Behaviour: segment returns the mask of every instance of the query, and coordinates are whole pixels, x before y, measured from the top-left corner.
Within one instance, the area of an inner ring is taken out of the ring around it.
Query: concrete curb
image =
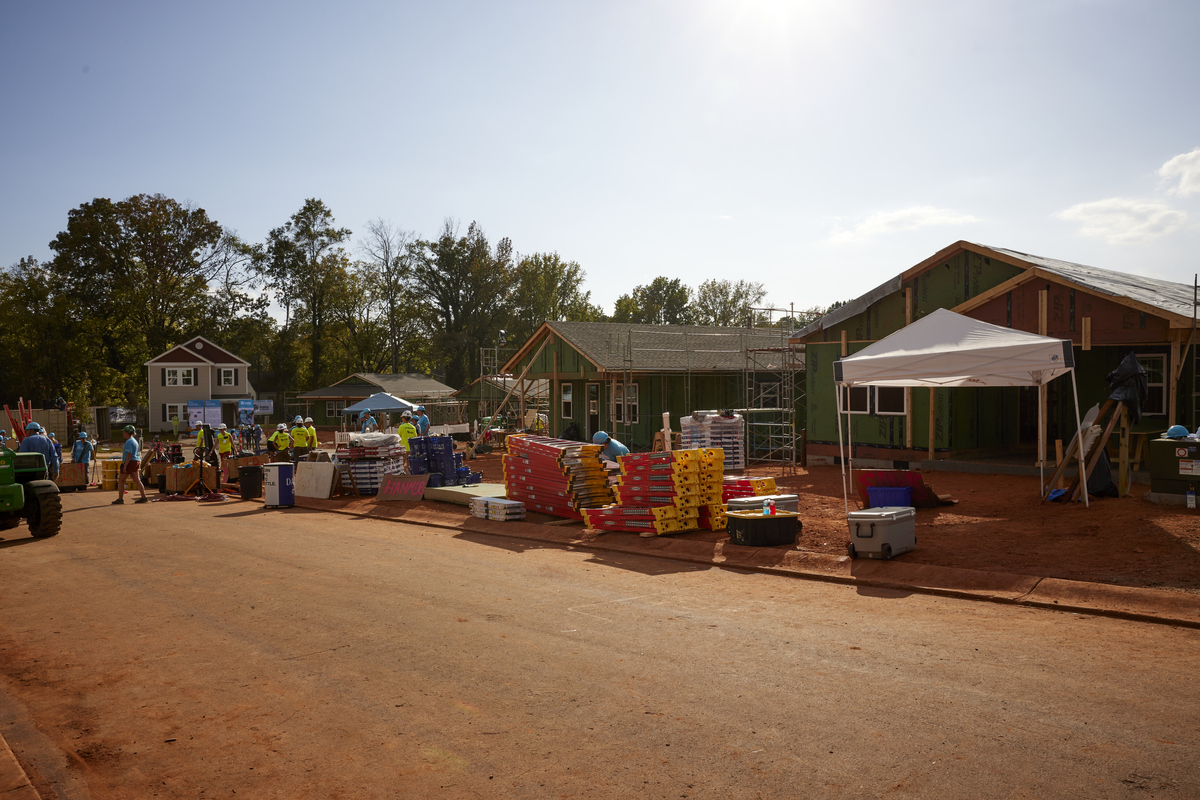
[[[41,800],[40,795],[33,786],[1,733],[0,736],[0,797],[4,800]]]
[[[642,538],[635,534],[614,532],[580,537],[581,529],[514,521],[502,522],[469,517],[462,520],[448,520],[445,515],[419,508],[391,508],[372,505],[368,511],[309,505],[299,498],[297,508],[453,530],[461,534],[500,536],[582,549],[656,557],[709,566],[727,567],[783,576],[825,581],[850,585],[1018,605],[1200,629],[1200,596],[1179,592],[911,563],[903,561],[856,560],[814,552],[737,546],[726,541],[710,542],[662,537]]]

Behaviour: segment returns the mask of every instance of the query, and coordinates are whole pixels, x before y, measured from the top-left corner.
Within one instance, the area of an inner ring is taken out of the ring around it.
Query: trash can
[[[256,465],[247,465],[238,468],[239,482],[239,491],[241,499],[246,500],[263,497],[263,467]]]
[[[264,507],[269,508],[291,507],[295,505],[294,484],[294,465],[288,462],[280,463],[267,463],[263,468],[263,479]]]

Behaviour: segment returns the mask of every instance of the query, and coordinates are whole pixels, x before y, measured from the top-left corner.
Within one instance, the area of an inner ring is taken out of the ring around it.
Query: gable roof
[[[901,290],[903,283],[943,263],[948,259],[962,252],[971,252],[995,259],[1023,270],[1021,274],[974,297],[952,310],[965,312],[1018,285],[1040,278],[1070,285],[1093,293],[1110,297],[1116,302],[1166,318],[1173,326],[1191,326],[1193,289],[1191,285],[1110,270],[964,241],[958,241],[805,327],[794,335],[798,340],[862,313],[881,299]]]
[[[626,323],[564,322],[546,322],[503,366],[502,371],[520,374],[515,365],[534,349],[534,343],[550,332],[561,338],[601,371],[618,371],[626,368],[627,358],[630,369],[641,372],[740,371],[746,367],[746,349],[785,348],[790,333],[780,329],[682,325],[653,325]]]
[[[480,387],[481,382],[485,382],[490,385],[492,391],[505,393],[512,389],[514,396],[520,396],[520,392],[514,389],[517,384],[518,375],[506,374],[485,376],[475,379],[465,386],[455,391],[452,396],[459,397],[469,396],[476,397],[481,394]],[[525,389],[524,394],[526,398],[547,396],[549,392],[550,381],[546,379],[534,379],[530,378],[525,380]]]
[[[446,397],[454,392],[453,388],[430,377],[419,373],[392,374],[374,373],[354,373],[329,386],[302,393],[298,397],[311,399],[328,398],[336,398],[367,397],[379,391],[383,391],[400,398],[413,398],[420,399]]]
[[[250,366],[248,362],[232,354],[201,336],[197,336],[149,360],[146,365],[162,362],[167,363],[206,363],[214,365],[233,365]]]

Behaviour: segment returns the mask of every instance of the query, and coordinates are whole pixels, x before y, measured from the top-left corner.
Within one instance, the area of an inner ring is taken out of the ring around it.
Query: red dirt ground
[[[1037,476],[990,475],[934,471],[924,473],[925,480],[938,494],[949,494],[960,502],[956,505],[917,510],[918,550],[902,557],[907,562],[1200,593],[1200,511],[1154,505],[1142,498],[1149,487],[1136,485],[1128,497],[1093,499],[1091,507],[1040,502]],[[747,470],[748,475],[776,475],[781,492],[798,494],[803,529],[796,548],[834,554],[844,554],[848,540],[840,467],[813,467],[783,478],[777,467]],[[470,463],[489,482],[503,482],[501,455],[493,452]],[[695,532],[676,535],[683,538],[718,541],[727,537],[723,532]],[[850,510],[861,507],[851,494]],[[530,522],[543,517],[531,515]]]

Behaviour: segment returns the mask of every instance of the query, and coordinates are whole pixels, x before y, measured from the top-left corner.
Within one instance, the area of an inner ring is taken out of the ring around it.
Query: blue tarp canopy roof
[[[356,414],[368,408],[373,412],[397,413],[406,410],[415,410],[416,404],[381,391],[351,406],[344,407],[341,413],[347,415]]]

